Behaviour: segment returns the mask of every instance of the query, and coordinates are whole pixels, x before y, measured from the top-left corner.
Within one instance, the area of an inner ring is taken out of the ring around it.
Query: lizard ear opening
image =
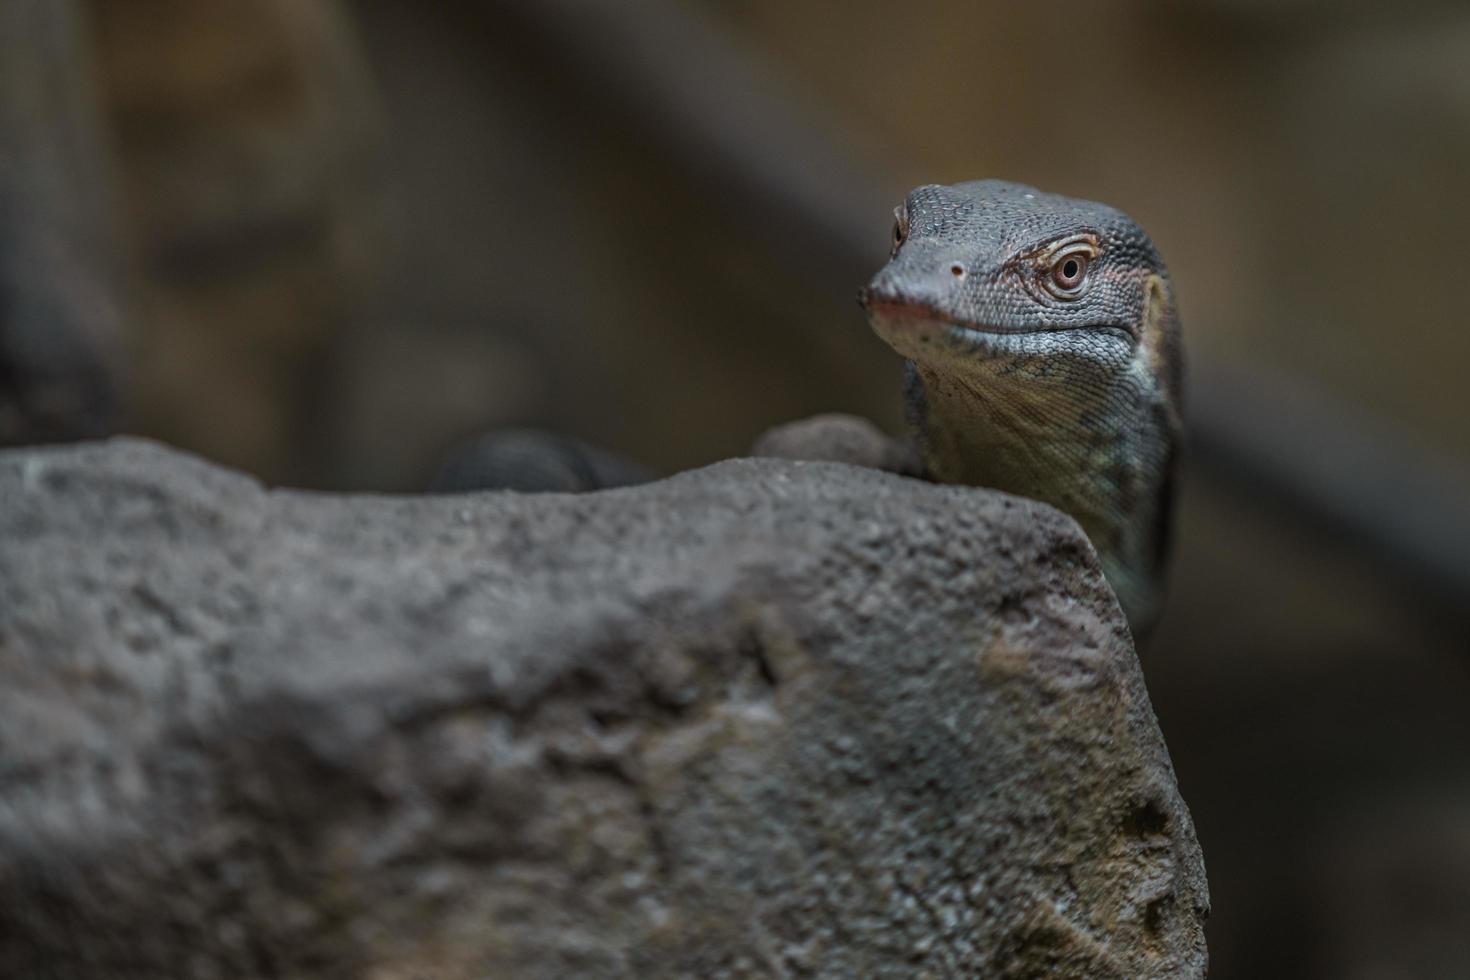
[[[1145,284],[1145,291],[1140,348],[1151,374],[1159,379],[1173,426],[1178,426],[1182,369],[1176,318],[1170,286],[1164,277],[1156,274],[1150,276]]]
[[[1146,282],[1140,342],[1152,371],[1157,377],[1163,364],[1167,340],[1165,334],[1169,317],[1169,301],[1167,285],[1159,275],[1151,275]]]

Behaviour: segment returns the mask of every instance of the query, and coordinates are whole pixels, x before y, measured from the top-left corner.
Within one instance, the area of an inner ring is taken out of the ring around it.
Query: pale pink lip
[[[984,329],[949,316],[926,304],[892,299],[867,297],[864,306],[870,315],[906,329],[935,333],[939,331],[934,328],[944,325],[969,329]]]
[[[881,326],[880,333],[887,331],[890,336],[904,335],[926,341],[941,341],[958,342],[968,334],[972,342],[981,337],[997,334],[1028,332],[993,328],[962,321],[924,303],[868,296],[864,305],[874,326]]]
[[[1029,327],[1004,326],[967,321],[946,313],[927,303],[875,296],[868,290],[864,290],[859,297],[860,303],[873,319],[881,319],[884,323],[916,334],[962,336],[996,336],[1056,333],[1078,330],[1112,330],[1131,338],[1135,333],[1123,326],[1091,324],[1073,325],[1053,325]]]

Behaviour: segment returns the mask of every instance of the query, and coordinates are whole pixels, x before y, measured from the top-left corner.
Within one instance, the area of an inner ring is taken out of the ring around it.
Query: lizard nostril
[[[955,278],[962,278],[965,274],[965,269],[963,265],[959,263],[955,263],[950,266],[950,271]]]

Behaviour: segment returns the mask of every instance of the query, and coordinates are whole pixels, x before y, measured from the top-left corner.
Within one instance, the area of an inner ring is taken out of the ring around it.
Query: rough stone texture
[[[1019,499],[823,463],[736,460],[646,486],[579,496],[337,497],[278,491],[148,443],[0,455],[0,975],[32,977],[737,977],[1203,977],[1206,897],[1201,859],[1121,616],[1078,529],[1054,510]]]

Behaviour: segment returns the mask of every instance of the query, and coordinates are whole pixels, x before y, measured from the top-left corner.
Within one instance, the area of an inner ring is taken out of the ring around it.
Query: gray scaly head
[[[936,481],[991,487],[1050,503],[1075,518],[1096,547],[1106,574],[1136,634],[1147,634],[1159,613],[1179,428],[1181,357],[1177,319],[1166,269],[1146,234],[1127,215],[1109,207],[996,180],[915,188],[896,212],[892,257],[859,295],[875,332],[905,358],[909,412],[925,467]]]

